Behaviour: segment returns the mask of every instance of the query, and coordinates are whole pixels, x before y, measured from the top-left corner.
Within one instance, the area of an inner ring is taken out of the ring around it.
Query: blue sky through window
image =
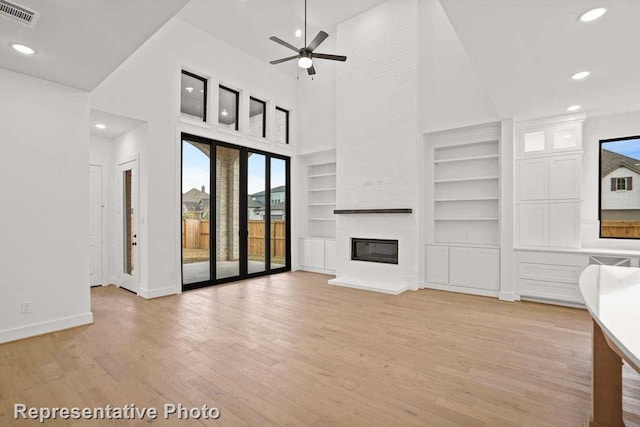
[[[602,148],[607,150],[636,159],[640,160],[640,139],[631,139],[629,140],[617,141],[609,142],[602,144]]]
[[[200,190],[203,185],[207,193],[210,193],[209,157],[190,143],[184,143],[183,148],[182,188],[183,194],[193,188]],[[248,166],[248,193],[251,194],[265,190],[265,156],[263,155],[249,153]],[[274,188],[280,186],[285,185],[285,161],[278,159],[272,159],[271,170],[271,187]]]

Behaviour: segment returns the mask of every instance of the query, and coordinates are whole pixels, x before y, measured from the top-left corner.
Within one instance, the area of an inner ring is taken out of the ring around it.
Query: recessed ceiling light
[[[204,90],[202,89],[201,88],[200,93],[204,93]]]
[[[581,15],[580,16],[580,21],[585,22],[591,22],[598,19],[604,15],[607,11],[607,9],[601,7],[599,8],[595,8],[585,12]]]
[[[588,71],[580,71],[582,72],[578,72],[572,75],[571,78],[575,80],[582,80],[589,76],[591,73]]]
[[[23,54],[27,55],[31,55],[35,53],[35,50],[25,45],[15,43],[10,46],[15,50]]]
[[[101,130],[106,129],[106,125],[105,125],[101,123],[97,123],[96,125],[95,123],[95,127]]]
[[[302,35],[302,31],[301,29],[297,29],[295,32],[295,37],[300,38]]]
[[[581,107],[580,105],[572,105],[568,107],[567,106],[567,110],[572,112],[577,111],[582,108]]]
[[[227,116],[228,114],[227,110],[225,109],[223,109],[221,113],[222,116]]]
[[[195,89],[192,87],[187,87],[184,89],[190,93]]]

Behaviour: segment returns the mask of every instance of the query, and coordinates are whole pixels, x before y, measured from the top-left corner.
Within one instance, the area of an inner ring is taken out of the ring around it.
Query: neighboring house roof
[[[191,202],[185,201],[184,203],[183,201],[183,206],[188,210],[186,211],[194,212],[199,211],[199,202]]]
[[[612,172],[620,167],[624,167],[636,173],[640,174],[640,160],[639,160],[626,156],[607,150],[603,149],[601,159],[601,178],[604,178]]]
[[[271,205],[271,210],[285,210],[286,208],[286,203],[284,202],[280,202]],[[261,208],[257,208],[256,211],[264,210],[264,207],[259,207]]]
[[[195,188],[192,188],[192,189],[185,193],[183,193],[183,201],[186,202],[198,202],[203,199],[209,199],[209,194],[203,191],[201,191]]]
[[[248,208],[262,208],[265,206],[258,200],[251,200],[251,198],[249,198],[248,203]]]
[[[284,193],[286,190],[286,186],[277,186],[279,187],[272,188],[271,191],[272,195],[274,193]],[[259,196],[263,196],[265,195],[265,191],[263,191],[253,194],[249,195],[251,196],[255,196],[253,197]]]

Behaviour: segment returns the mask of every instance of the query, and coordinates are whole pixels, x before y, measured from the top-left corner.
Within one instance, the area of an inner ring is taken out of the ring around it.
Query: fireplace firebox
[[[398,240],[371,239],[357,238],[352,238],[351,253],[351,260],[394,264],[398,264]]]

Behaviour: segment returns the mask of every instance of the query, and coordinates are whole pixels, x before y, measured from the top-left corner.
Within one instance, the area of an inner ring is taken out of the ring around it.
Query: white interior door
[[[135,159],[118,165],[118,177],[119,199],[118,217],[121,225],[120,230],[120,243],[119,247],[121,256],[121,271],[120,278],[121,286],[133,292],[138,293],[140,280],[140,262],[138,240],[139,214],[138,196],[139,190],[138,159]]]
[[[90,279],[90,286],[95,286],[104,284],[103,275],[103,235],[104,213],[103,174],[103,167],[99,165],[90,165],[89,173],[90,177],[89,181],[90,185],[90,222],[89,245]]]

